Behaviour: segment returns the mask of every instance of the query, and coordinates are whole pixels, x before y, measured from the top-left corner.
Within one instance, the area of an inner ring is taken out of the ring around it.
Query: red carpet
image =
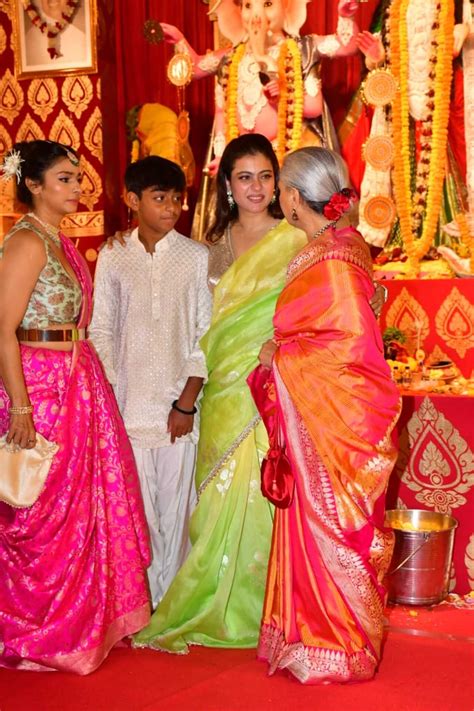
[[[267,678],[265,665],[255,660],[255,650],[226,650],[194,648],[188,656],[177,656],[146,650],[114,649],[102,667],[88,678],[59,673],[40,673],[0,670],[0,711],[161,711],[188,710],[195,711],[273,710],[320,709],[327,711],[459,711],[474,711],[474,610],[442,605],[432,609],[395,607],[388,611],[388,630],[383,659],[378,675],[370,683],[342,686],[304,687],[284,674]]]

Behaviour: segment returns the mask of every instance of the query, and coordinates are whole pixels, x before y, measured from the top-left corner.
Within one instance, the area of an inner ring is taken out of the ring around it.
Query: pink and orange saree
[[[139,630],[148,623],[150,612],[145,568],[149,563],[148,533],[133,456],[114,398],[92,345],[82,340],[69,352],[21,346],[22,367],[34,413],[36,430],[60,446],[49,472],[44,491],[30,509],[15,509],[0,503],[0,666],[19,669],[72,671],[84,675],[97,668],[117,641]],[[83,301],[78,328],[84,328],[89,320],[91,304],[91,282],[86,265],[71,243],[62,237],[64,249],[82,287]],[[8,397],[0,380],[0,435],[8,431]]]
[[[385,594],[382,582],[392,551],[391,533],[384,528],[384,498],[389,475],[397,457],[391,434],[399,413],[399,396],[383,357],[382,339],[369,302],[374,290],[368,249],[356,231],[348,228],[333,232],[308,245],[289,265],[287,284],[279,298],[274,319],[275,336],[278,346],[267,383],[253,394],[272,438],[275,434],[274,418],[277,413],[295,481],[293,500],[289,507],[276,509],[258,656],[269,662],[269,673],[285,668],[304,684],[366,680],[373,676],[380,658]]]

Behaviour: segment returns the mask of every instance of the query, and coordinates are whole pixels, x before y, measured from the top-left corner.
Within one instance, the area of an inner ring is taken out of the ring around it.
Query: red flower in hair
[[[349,209],[352,203],[356,198],[356,194],[354,190],[347,188],[341,189],[341,191],[334,193],[326,204],[323,209],[323,214],[327,219],[332,221],[337,220]]]

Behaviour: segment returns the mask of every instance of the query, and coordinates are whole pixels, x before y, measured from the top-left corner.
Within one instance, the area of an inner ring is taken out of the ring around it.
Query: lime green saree
[[[204,390],[201,408],[201,422],[196,481],[199,500],[190,522],[191,552],[154,614],[149,625],[135,637],[135,645],[185,653],[189,644],[229,647],[253,647],[257,645],[265,586],[273,516],[272,506],[260,493],[260,462],[267,449],[267,438],[246,382],[246,377],[257,364],[257,357],[262,343],[273,336],[272,319],[277,298],[283,285],[289,260],[306,244],[306,237],[283,221],[227,269],[215,290],[213,317],[210,329],[201,342],[207,358],[209,378]]]

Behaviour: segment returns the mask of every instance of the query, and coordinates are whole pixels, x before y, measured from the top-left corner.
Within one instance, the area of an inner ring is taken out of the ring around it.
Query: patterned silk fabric
[[[290,264],[287,284],[278,301],[274,322],[278,350],[275,354],[273,372],[276,402],[296,483],[293,501],[289,508],[276,511],[258,656],[269,661],[270,673],[285,667],[303,683],[363,680],[373,676],[379,659],[383,628],[384,589],[381,583],[391,557],[392,535],[384,527],[384,500],[388,479],[396,459],[396,451],[390,438],[400,410],[399,394],[385,362],[380,332],[369,302],[374,290],[368,249],[355,231],[347,227],[310,244]]]
[[[87,341],[77,342],[71,352],[21,346],[23,372],[34,411],[35,426],[43,436],[59,445],[43,491],[36,503],[29,509],[13,509],[4,504],[0,505],[0,665],[17,669],[50,669],[88,674],[97,668],[117,641],[143,627],[149,619],[149,603],[145,569],[149,563],[148,535],[133,456],[113,395],[94,350]],[[91,286],[87,268],[71,243],[62,237],[64,249],[83,290],[82,312],[77,327],[86,327],[90,315]],[[0,384],[0,434],[8,431],[8,396]]]
[[[21,218],[5,237],[5,241],[19,230],[24,229],[31,230],[43,240],[45,248],[47,261],[37,280],[20,326],[26,329],[35,328],[45,328],[51,324],[62,324],[75,322],[79,315],[82,299],[81,288],[68,273],[52,250],[49,241],[39,229],[26,218]]]
[[[282,287],[288,263],[306,241],[304,234],[282,222],[233,264],[221,278],[214,292],[214,306],[211,327],[202,342],[207,358],[209,378],[204,390],[201,409],[201,422],[196,483],[200,499],[191,520],[190,532],[193,549],[153,616],[150,625],[135,637],[135,644],[176,652],[186,652],[188,644],[228,647],[255,647],[257,643],[271,534],[273,508],[260,492],[260,461],[268,446],[265,430],[260,421],[246,382],[247,375],[255,367],[262,343],[272,335],[272,318],[277,297]]]
[[[234,258],[230,235],[230,229],[228,228],[217,242],[213,243],[209,243],[209,258],[208,281],[210,290],[213,291],[223,275],[232,265]]]

